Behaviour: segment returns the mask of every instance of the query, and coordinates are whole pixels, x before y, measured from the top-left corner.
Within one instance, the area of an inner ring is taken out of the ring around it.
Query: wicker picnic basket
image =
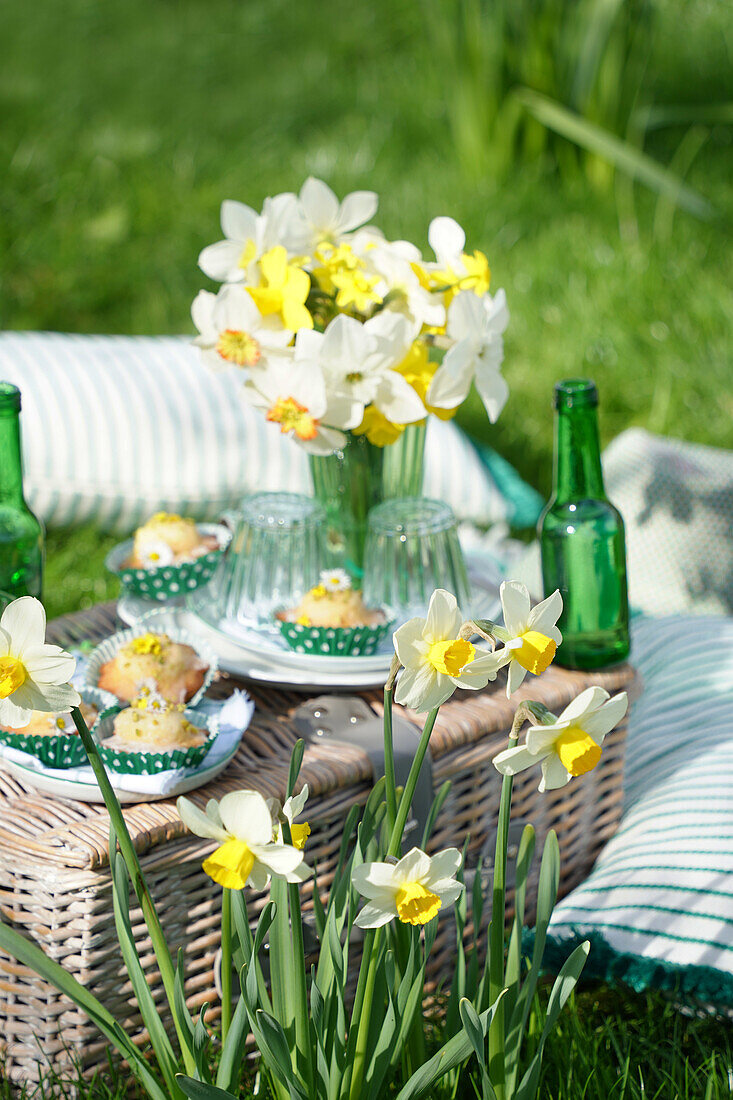
[[[0,770],[0,918],[24,932],[96,994],[141,1043],[145,1038],[117,944],[112,908],[108,853],[108,817],[104,806],[51,799]],[[220,940],[220,890],[202,873],[201,862],[212,843],[187,835],[170,800],[127,807],[125,815],[172,949],[185,948],[188,1002],[193,1010],[209,1000],[213,1005],[209,1019],[215,1018],[218,1003],[214,985],[214,967]],[[433,783],[436,790],[448,778],[453,785],[436,823],[430,847],[462,846],[467,835],[470,863],[491,843],[498,807],[500,779],[490,761],[503,746],[520,693],[509,703],[499,682],[483,693],[460,693],[442,709],[431,742]],[[12,1081],[39,1081],[49,1065],[60,1072],[73,1061],[88,1073],[106,1062],[106,1044],[86,1016],[39,976],[0,953],[0,1033],[6,1073]],[[625,723],[608,736],[600,765],[582,780],[559,792],[537,795],[537,774],[525,773],[516,778],[513,823],[531,822],[538,832],[538,849],[550,827],[557,831],[562,855],[561,895],[585,878],[603,844],[617,829],[621,808]],[[314,740],[306,750],[301,778],[310,785],[308,856],[318,867],[318,888],[324,891],[332,878],[347,812],[353,803],[364,804],[374,778],[367,754],[356,745]],[[255,687],[256,713],[228,770],[193,797],[203,800],[245,787],[256,787],[266,796],[283,796],[290,750],[297,736],[292,717],[303,695]],[[552,668],[524,691],[556,711],[592,681],[612,691],[634,688],[634,671],[627,665],[590,676]],[[95,641],[115,629],[114,607],[103,605],[50,625],[53,640],[67,645],[86,639]],[[453,920],[441,917],[431,976],[434,983],[449,974],[455,947]],[[163,993],[139,911],[132,910],[133,925],[156,999],[162,1003]],[[224,696],[240,684],[225,677],[214,690]],[[249,909],[254,917],[266,899],[253,895]],[[378,714],[380,700],[375,693],[364,697]],[[534,897],[531,883],[529,919]]]

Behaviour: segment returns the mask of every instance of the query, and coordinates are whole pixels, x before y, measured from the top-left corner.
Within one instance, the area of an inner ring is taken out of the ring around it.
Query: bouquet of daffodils
[[[540,1022],[534,1014],[545,940],[559,884],[559,847],[552,831],[545,842],[539,876],[535,941],[530,959],[522,955],[522,930],[528,879],[535,843],[532,825],[525,826],[513,870],[515,915],[510,935],[506,938],[508,837],[513,776],[526,769],[541,769],[540,791],[561,789],[599,764],[604,738],[627,712],[626,694],[611,697],[600,687],[588,687],[557,716],[526,698],[517,705],[506,748],[493,760],[502,777],[494,859],[488,944],[479,943],[483,899],[479,874],[473,888],[473,943],[466,952],[467,918],[462,851],[451,848],[429,854],[432,829],[451,784],[438,791],[422,836],[408,851],[404,842],[411,805],[439,710],[457,688],[481,690],[506,667],[509,699],[528,674],[539,674],[550,665],[561,637],[556,624],[563,605],[558,591],[533,608],[525,586],[507,581],[501,590],[504,624],[464,619],[451,593],[435,591],[426,614],[401,626],[394,635],[395,654],[384,692],[384,771],[362,809],[355,803],[346,819],[338,864],[320,877],[311,896],[319,956],[308,966],[300,889],[314,873],[306,858],[310,826],[303,820],[309,789],[299,781],[304,742],[295,745],[284,801],[267,800],[256,790],[234,791],[201,807],[186,798],[177,803],[182,822],[211,846],[202,868],[222,889],[221,1036],[206,1027],[207,1004],[195,1022],[186,1004],[185,954],[175,964],[125,820],[70,682],[75,659],[45,641],[45,614],[39,601],[27,597],[10,604],[0,621],[0,722],[27,725],[33,710],[71,712],[109,810],[112,901],[120,949],[149,1039],[150,1058],[95,996],[23,934],[0,920],[0,950],[30,967],[86,1011],[129,1066],[149,1100],[236,1100],[249,1034],[259,1053],[260,1085],[256,1095],[281,1100],[445,1100],[472,1094],[487,1100],[537,1100],[543,1047],[583,968],[590,945],[580,944],[561,967]],[[440,918],[452,910],[456,935],[456,967],[438,1037],[429,1046],[423,1015],[427,966]],[[392,700],[427,715],[404,789],[396,784],[392,730]],[[136,936],[130,906],[130,886],[143,913],[175,1035],[166,1028]],[[270,895],[256,922],[247,907],[246,890],[265,891]],[[212,1040],[221,1040],[217,1058],[211,1055]],[[518,742],[524,723],[530,723],[523,745]]]
[[[244,393],[248,401],[313,454],[328,455],[344,446],[346,431],[362,435],[379,447],[395,443],[407,425],[423,421],[430,412],[445,420],[453,416],[474,383],[493,423],[505,404],[509,389],[500,371],[503,358],[503,334],[509,318],[504,292],[489,293],[490,268],[483,252],[465,252],[465,232],[451,217],[437,217],[429,224],[428,240],[436,258],[427,261],[410,241],[389,241],[371,221],[377,211],[377,194],[365,191],[351,193],[340,203],[326,183],[309,177],[298,194],[284,193],[266,199],[261,214],[240,202],[224,201],[220,215],[224,239],[203,249],[198,263],[205,274],[223,284],[217,293],[201,290],[193,302],[192,314],[205,363],[216,369],[232,366],[245,371]]]

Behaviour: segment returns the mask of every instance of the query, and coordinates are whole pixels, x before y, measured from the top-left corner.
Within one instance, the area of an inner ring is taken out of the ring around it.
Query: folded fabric
[[[660,437],[632,428],[615,438],[603,453],[604,479],[608,496],[625,518],[629,596],[632,612],[664,617],[676,613],[731,615],[733,604],[733,452]],[[499,549],[514,579],[522,580],[538,599],[543,595],[539,546],[536,541],[518,556],[515,545],[508,541]],[[480,574],[483,552],[488,575],[496,573],[496,554],[492,549],[490,539],[472,540],[474,570]]]
[[[607,494],[621,512],[626,523],[630,602],[636,609],[649,614],[733,614],[733,452],[656,436],[638,428],[622,432],[607,448],[603,457]]]
[[[261,490],[312,491],[306,452],[241,400],[241,376],[231,371],[208,371],[189,338],[94,336],[0,332],[0,378],[18,384],[23,394],[22,424],[26,488],[30,506],[51,527],[90,521],[123,534],[132,530],[158,509],[180,511],[201,520],[218,518],[223,510],[237,505],[245,494]],[[448,501],[459,519],[485,526],[506,518],[511,507],[469,441],[454,424],[430,418],[426,451],[424,495]]]
[[[645,691],[630,714],[627,743],[624,816],[616,836],[607,844],[589,878],[557,906],[550,927],[548,962],[556,966],[582,939],[590,938],[592,946],[585,974],[608,980],[620,979],[639,991],[654,985],[705,1005],[733,1007],[733,619],[675,617],[662,620],[639,619],[634,625],[632,659],[642,676]]]

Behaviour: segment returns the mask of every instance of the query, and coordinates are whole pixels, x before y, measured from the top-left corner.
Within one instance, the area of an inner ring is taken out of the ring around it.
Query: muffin
[[[94,731],[104,763],[111,771],[130,774],[154,774],[170,770],[198,766],[209,751],[216,729],[213,719],[207,719],[194,711],[186,710],[184,705],[170,703],[151,686],[145,686],[128,708],[116,708],[103,712]]]
[[[62,769],[82,765],[87,762],[85,749],[70,713],[60,713],[33,711],[28,725],[19,728],[8,726],[0,728],[0,741],[7,746],[34,756],[50,768]],[[79,709],[89,728],[97,721],[99,708],[90,702],[82,701]]]
[[[360,591],[353,589],[349,575],[343,569],[321,572],[320,583],[305,594],[297,607],[280,612],[278,618],[286,622],[294,622],[303,626],[346,628],[361,626],[377,626],[386,623],[386,617],[380,609],[368,609],[364,603]]]
[[[182,705],[167,703],[162,697],[152,691],[133,700],[131,706],[120,711],[113,720],[113,736],[104,741],[106,748],[126,752],[169,752],[177,749],[186,750],[204,745],[208,735],[206,730],[198,728],[184,716]]]
[[[186,703],[202,688],[209,667],[198,655],[192,646],[172,640],[167,634],[147,632],[131,639],[119,648],[113,657],[100,666],[97,686],[124,701],[130,701],[135,698],[141,685],[151,681],[165,701],[172,703]]]
[[[104,565],[119,579],[125,594],[162,603],[177,600],[210,582],[231,540],[231,532],[225,525],[208,523],[196,524],[192,520],[165,513],[158,513],[137,530],[134,537],[116,545],[107,554]]]
[[[78,736],[77,730],[70,713],[63,713],[59,714],[51,712],[33,711],[30,722],[26,726],[17,728],[6,726],[1,727],[4,731],[32,736],[56,737],[60,734]],[[96,720],[99,712],[97,707],[92,704],[82,701],[79,708],[88,727],[92,726]]]
[[[192,561],[199,557],[219,548],[219,542],[213,534],[201,534],[193,520],[172,513],[158,512],[135,532],[132,552],[126,564],[130,568],[142,569],[155,568]]]
[[[368,656],[373,654],[389,630],[391,623],[381,609],[366,607],[360,591],[353,589],[350,578],[344,570],[334,570],[321,573],[320,583],[306,593],[296,607],[278,611],[275,616],[282,636],[290,648],[300,653],[322,656]]]

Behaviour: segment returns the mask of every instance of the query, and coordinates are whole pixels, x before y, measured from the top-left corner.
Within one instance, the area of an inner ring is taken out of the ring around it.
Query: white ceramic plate
[[[308,690],[365,690],[383,686],[389,670],[389,659],[376,669],[344,668],[345,658],[330,658],[337,663],[334,670],[322,671],[309,665],[306,657],[302,668],[295,668],[278,660],[281,651],[272,649],[251,650],[188,611],[184,620],[192,631],[202,634],[218,654],[220,668],[241,677],[281,687]]]
[[[50,774],[44,770],[36,769],[5,758],[0,761],[0,765],[20,780],[49,795],[83,802],[100,803],[104,801],[100,790],[93,777],[87,782],[59,778],[56,771]],[[114,789],[121,804],[131,804],[173,798],[204,785],[225,769],[237,751],[238,742],[228,755],[212,766],[207,767],[204,760],[201,768],[193,774],[189,773],[164,793],[145,793]],[[108,773],[114,788],[114,777],[112,773]]]
[[[197,600],[192,596],[186,601],[186,608],[197,621],[204,624],[210,630],[258,658],[264,657],[279,666],[292,668],[308,674],[323,673],[342,675],[349,673],[364,674],[388,670],[393,652],[391,636],[385,639],[379,652],[366,656],[338,656],[301,653],[291,649],[278,633],[242,627],[217,619],[210,613],[206,604],[202,599]]]

